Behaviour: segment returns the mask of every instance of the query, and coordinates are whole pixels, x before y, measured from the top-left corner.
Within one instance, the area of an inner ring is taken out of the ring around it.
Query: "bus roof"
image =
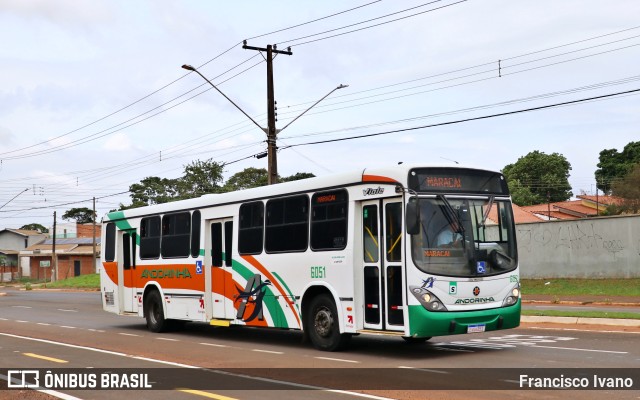
[[[159,214],[181,210],[195,209],[218,204],[225,204],[248,201],[252,199],[266,198],[291,194],[314,191],[357,184],[396,184],[405,187],[409,170],[416,168],[457,168],[466,169],[470,167],[446,165],[401,164],[392,166],[379,168],[367,168],[363,170],[304,179],[254,188],[240,190],[232,192],[207,194],[197,198],[182,200],[108,213],[104,220],[113,220],[155,214]]]

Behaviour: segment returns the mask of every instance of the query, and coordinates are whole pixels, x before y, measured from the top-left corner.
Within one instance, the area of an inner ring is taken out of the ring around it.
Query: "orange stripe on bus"
[[[362,182],[379,182],[400,183],[394,179],[388,177],[375,175],[363,175],[362,178]]]

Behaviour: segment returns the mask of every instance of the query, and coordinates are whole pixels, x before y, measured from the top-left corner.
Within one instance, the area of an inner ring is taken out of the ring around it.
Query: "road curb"
[[[640,327],[640,320],[623,319],[601,318],[570,317],[557,317],[535,316],[521,316],[521,322],[536,323],[553,323],[577,325],[608,325],[615,326],[636,327]]]

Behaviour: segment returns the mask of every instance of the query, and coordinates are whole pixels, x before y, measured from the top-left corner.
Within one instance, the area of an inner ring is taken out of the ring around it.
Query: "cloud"
[[[108,151],[123,152],[128,151],[133,149],[132,142],[126,134],[119,132],[109,136],[102,146],[103,149]]]
[[[111,19],[112,14],[107,2],[63,0],[52,1],[48,0],[4,0],[0,6],[0,11],[20,17],[27,18],[43,19],[58,25],[65,25],[72,24],[78,26],[90,26]]]

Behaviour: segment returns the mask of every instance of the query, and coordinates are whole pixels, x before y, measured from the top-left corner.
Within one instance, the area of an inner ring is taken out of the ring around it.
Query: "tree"
[[[84,207],[80,208],[73,208],[65,212],[62,216],[62,220],[75,220],[79,224],[92,223],[95,216],[95,213],[91,209]]]
[[[295,174],[288,177],[285,177],[280,180],[282,182],[286,182],[293,181],[315,177],[316,176],[312,173],[299,172]]]
[[[611,194],[612,183],[619,179],[624,178],[635,164],[640,163],[640,141],[628,143],[620,153],[615,149],[607,149],[600,151],[598,167],[595,173],[597,188],[608,194]]]
[[[121,207],[121,209],[127,208],[131,208],[164,203],[174,200],[178,193],[177,187],[178,183],[176,179],[171,179],[155,177],[147,177],[139,182],[141,183],[133,184],[129,187],[130,195],[132,202],[131,206]]]
[[[30,224],[24,225],[19,229],[24,230],[30,230],[37,231],[41,233],[47,233],[49,232],[47,228],[40,224],[36,223],[32,223]]]
[[[616,208],[622,213],[627,213],[636,214],[640,212],[640,162],[631,167],[631,169],[627,175],[622,179],[614,182],[611,187],[612,193],[615,196],[623,199],[622,204],[617,205]]]
[[[223,164],[218,164],[210,159],[206,161],[196,160],[189,164],[184,166],[184,173],[182,177],[173,179],[154,177],[147,177],[138,183],[130,185],[129,190],[131,194],[132,204],[127,206],[120,204],[120,210],[164,203],[177,200],[198,197],[210,193],[216,193],[222,190],[220,184],[223,178],[222,176]]]
[[[249,167],[231,176],[227,181],[224,187],[224,191],[233,191],[256,187],[265,186],[268,184],[268,172],[265,168],[256,169],[258,168]],[[313,173],[299,172],[295,174],[287,177],[278,177],[278,182],[287,182],[314,177],[316,176]]]
[[[184,167],[184,174],[177,182],[178,199],[182,199],[199,197],[205,194],[214,193],[218,193],[222,189],[220,185],[223,179],[222,175],[224,164],[219,164],[211,159],[204,161],[196,160]]]
[[[507,180],[515,204],[522,206],[527,205],[568,200],[572,196],[571,187],[568,181],[570,175],[571,165],[562,154],[554,153],[549,155],[536,150],[518,159],[516,163],[505,166],[502,172]]]
[[[153,177],[148,177],[137,183],[130,185],[129,190],[132,201],[130,205],[120,204],[119,210],[141,207],[155,204],[159,204],[177,200],[198,197],[210,193],[220,193],[268,185],[268,173],[266,169],[248,168],[231,176],[227,182],[222,186],[223,179],[222,175],[224,164],[220,164],[210,159],[206,161],[197,160],[185,166],[183,177],[172,179]],[[282,181],[291,181],[313,177],[313,173],[299,173],[280,179]]]
[[[264,186],[268,184],[268,171],[264,168],[256,168],[250,167],[233,175],[229,178],[224,186],[224,191],[230,192],[231,191],[241,190],[250,188]]]

